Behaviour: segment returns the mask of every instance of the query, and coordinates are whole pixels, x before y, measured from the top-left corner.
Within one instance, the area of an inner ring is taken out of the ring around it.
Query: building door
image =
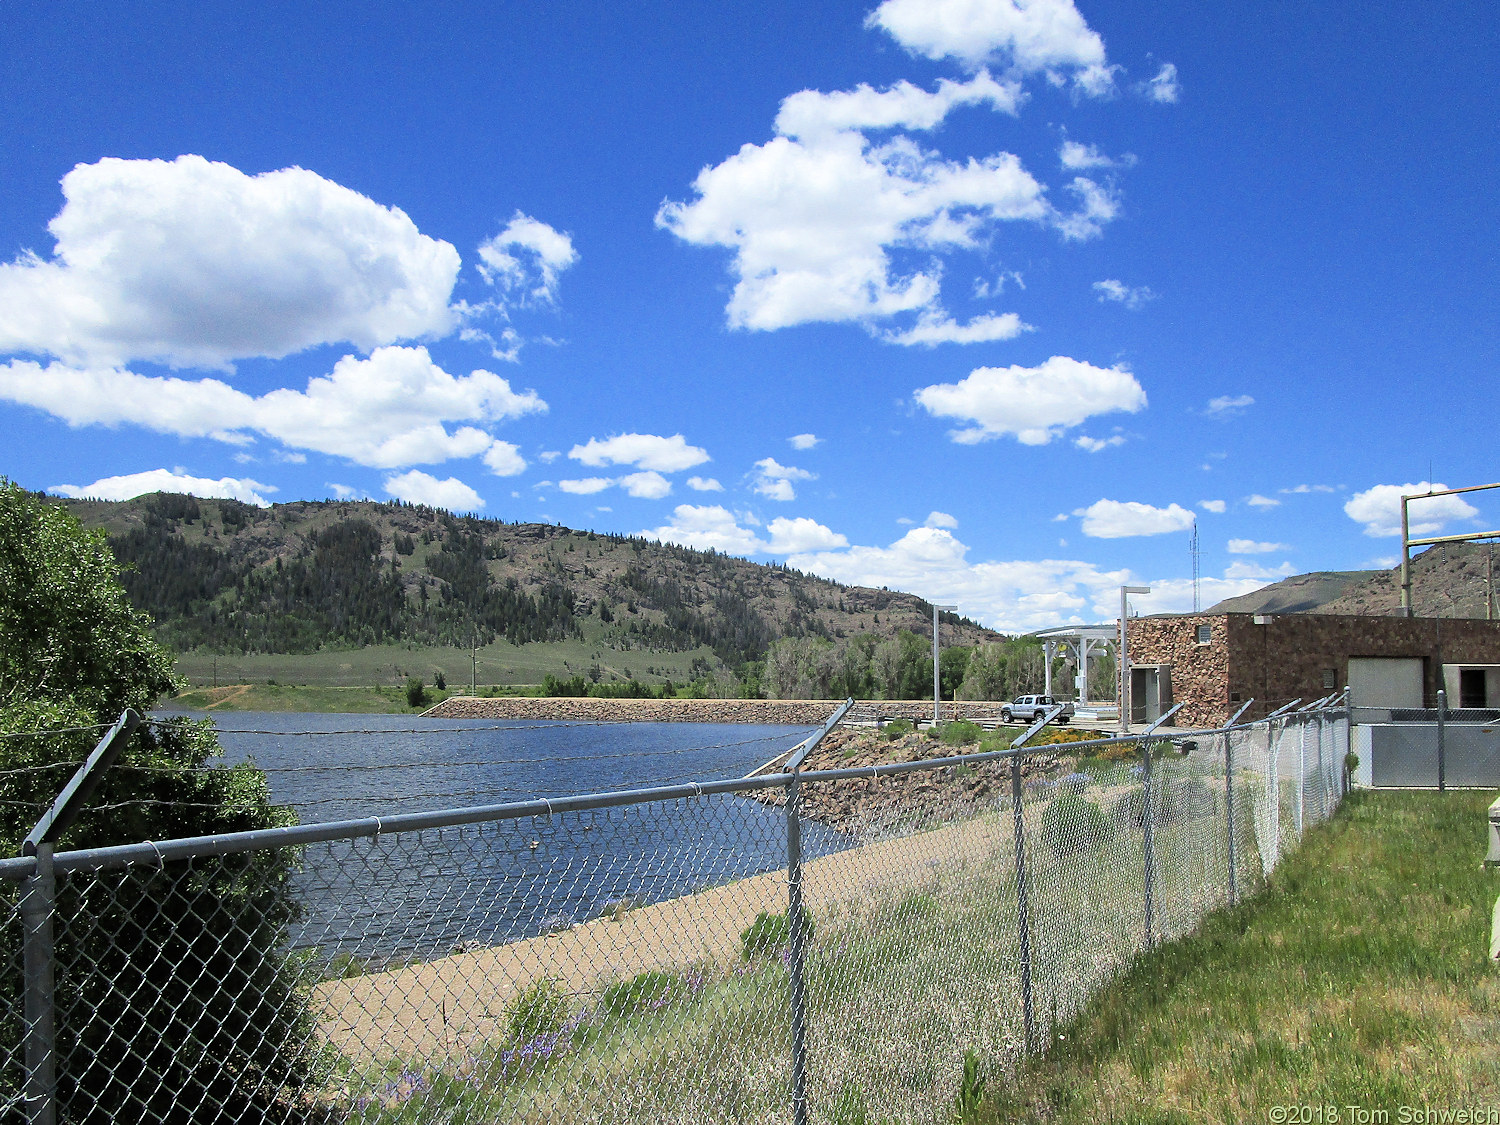
[[[1132,723],[1151,723],[1157,721],[1171,704],[1170,666],[1135,666],[1131,668],[1132,680]]]
[[[1485,670],[1477,668],[1465,668],[1459,670],[1459,693],[1458,707],[1465,709],[1483,709],[1488,707]]]

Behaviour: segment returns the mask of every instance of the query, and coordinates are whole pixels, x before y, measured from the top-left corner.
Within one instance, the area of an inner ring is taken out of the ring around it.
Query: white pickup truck
[[[1032,723],[1041,717],[1043,713],[1061,704],[1062,709],[1055,719],[1060,723],[1068,723],[1074,715],[1074,704],[1060,701],[1049,695],[1023,695],[1002,707],[1001,714],[1003,721],[1008,722]]]

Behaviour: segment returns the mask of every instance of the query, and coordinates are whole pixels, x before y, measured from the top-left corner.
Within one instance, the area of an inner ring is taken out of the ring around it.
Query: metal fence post
[[[1267,873],[1278,865],[1281,852],[1281,826],[1280,807],[1281,799],[1280,776],[1280,734],[1277,730],[1275,717],[1268,717],[1266,728],[1267,734],[1267,743],[1270,760],[1268,771],[1268,806],[1270,814],[1271,828],[1270,834],[1272,842],[1273,852]]]
[[[1225,732],[1226,801],[1226,820],[1228,851],[1228,871],[1230,905],[1237,904],[1237,860],[1234,801],[1234,753],[1232,732]]]
[[[1446,789],[1445,760],[1446,693],[1446,691],[1440,687],[1437,692],[1437,755],[1438,791],[1443,793]]]
[[[1035,1015],[1032,973],[1032,959],[1028,877],[1026,859],[1021,760],[1018,756],[1011,758],[1011,782],[1017,887],[1017,914],[1025,1048],[1028,1054],[1035,1048]]]
[[[1296,839],[1300,843],[1304,830],[1304,800],[1306,765],[1306,720],[1299,718],[1298,734],[1299,756],[1297,783],[1297,800],[1295,814],[1295,831]]]
[[[1144,865],[1143,880],[1144,902],[1144,943],[1146,948],[1153,946],[1154,834],[1153,828],[1154,816],[1151,782],[1151,744],[1149,738],[1143,737],[1141,741],[1143,756],[1143,774],[1142,779],[1143,791]]]
[[[803,905],[798,773],[794,770],[790,775],[787,794],[787,849],[790,946],[789,967],[792,1043],[792,1102],[794,1125],[807,1125],[808,1117],[806,1094],[806,1006],[804,971],[804,909]]]
[[[1317,823],[1321,823],[1326,819],[1327,805],[1324,747],[1324,731],[1325,727],[1323,711],[1319,710],[1316,714],[1317,748],[1317,773],[1319,794],[1318,803]]]
[[[141,715],[128,708],[105,734],[21,844],[22,855],[35,857],[35,871],[25,882],[19,907],[23,929],[23,989],[25,1088],[26,1115],[30,1125],[54,1125],[57,1116],[56,1095],[55,915],[56,887],[54,864],[55,841],[73,824],[141,721]]]
[[[26,1075],[24,1090],[26,1120],[32,1125],[53,1125],[56,1121],[56,1057],[54,937],[56,890],[52,843],[39,844],[35,852],[36,870],[25,882],[20,907],[23,930],[24,1056]]]

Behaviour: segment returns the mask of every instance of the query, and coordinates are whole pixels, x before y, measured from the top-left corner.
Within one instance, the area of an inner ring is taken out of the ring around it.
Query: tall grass
[[[1285,858],[1260,896],[1208,918],[1197,933],[1147,954],[1094,998],[1076,1018],[1060,1025],[1050,1050],[1023,1068],[1016,1083],[990,1087],[985,1120],[1070,1122],[1265,1121],[1274,1106],[1337,1106],[1344,1120],[1355,1120],[1349,1106],[1371,1114],[1362,1119],[1400,1121],[1402,1107],[1456,1110],[1477,1104],[1500,1107],[1500,983],[1487,959],[1489,917],[1500,879],[1480,867],[1489,794],[1364,792],[1351,796],[1335,820],[1309,834],[1300,850]]]

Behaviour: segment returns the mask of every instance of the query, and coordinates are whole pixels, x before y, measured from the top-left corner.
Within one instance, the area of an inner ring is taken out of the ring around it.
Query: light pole
[[[1120,635],[1120,646],[1119,665],[1120,669],[1119,716],[1121,734],[1128,733],[1131,719],[1131,680],[1128,641],[1128,595],[1133,593],[1140,594],[1149,594],[1152,588],[1121,585]]]
[[[940,716],[939,708],[940,704],[939,631],[939,611],[955,611],[958,607],[954,605],[941,605],[934,603],[932,607],[933,611],[933,625],[934,703],[933,723],[935,728],[938,723]]]

